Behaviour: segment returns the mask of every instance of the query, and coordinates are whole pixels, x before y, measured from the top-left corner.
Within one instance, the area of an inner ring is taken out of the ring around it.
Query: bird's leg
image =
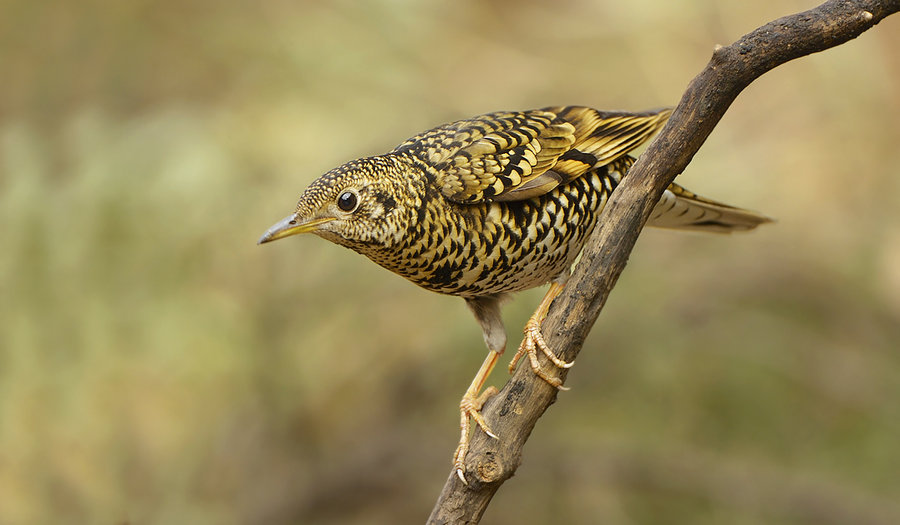
[[[471,423],[473,419],[483,431],[492,438],[499,438],[491,430],[481,414],[481,410],[485,402],[499,391],[492,385],[479,394],[479,393],[499,358],[500,353],[491,350],[482,365],[460,402],[460,424],[461,434],[459,444],[453,456],[453,465],[459,477],[463,482],[467,483],[464,476],[465,468],[464,463],[469,447]]]
[[[548,312],[550,305],[563,289],[565,280],[554,280],[536,310],[525,324],[524,337],[518,349],[509,366],[510,373],[514,372],[519,359],[527,355],[534,373],[551,385],[561,390],[568,389],[562,386],[562,382],[558,377],[550,375],[539,361],[537,351],[540,350],[557,368],[570,368],[575,362],[566,362],[553,353],[547,345],[541,331],[541,325]]]
[[[482,328],[485,342],[490,350],[488,354],[464,395],[460,403],[460,424],[461,434],[459,444],[453,456],[453,464],[459,478],[466,484],[464,474],[465,470],[464,461],[469,448],[470,432],[472,419],[488,435],[493,438],[498,437],[490,428],[481,413],[481,409],[486,401],[498,392],[496,388],[491,386],[481,391],[487,379],[505,348],[506,342],[506,335],[499,309],[500,301],[498,297],[477,297],[468,299],[466,301]]]

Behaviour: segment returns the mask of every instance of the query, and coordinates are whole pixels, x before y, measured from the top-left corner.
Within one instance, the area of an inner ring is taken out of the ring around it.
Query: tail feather
[[[752,211],[741,209],[699,196],[674,183],[666,190],[651,214],[648,224],[655,227],[722,233],[750,230],[764,223],[773,222],[770,218]]]

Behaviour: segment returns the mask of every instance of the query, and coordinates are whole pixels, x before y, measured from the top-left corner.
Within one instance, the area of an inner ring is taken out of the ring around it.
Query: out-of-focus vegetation
[[[446,2],[128,1],[39,2],[10,0],[0,6],[0,368],[0,523],[375,524],[423,522],[445,477],[457,435],[457,402],[484,355],[480,332],[461,301],[424,292],[344,249],[310,236],[259,247],[254,242],[267,226],[290,212],[298,194],[313,177],[351,158],[386,151],[406,137],[439,123],[488,111],[571,103],[634,110],[673,104],[718,43],[728,43],[762,23],[816,2]],[[571,375],[568,391],[538,426],[516,478],[504,486],[484,520],[493,524],[552,523],[895,523],[900,521],[900,64],[900,19],[894,16],[850,44],[784,66],[759,80],[740,96],[682,178],[684,183],[702,194],[768,213],[779,221],[747,235],[725,237],[646,231]],[[543,291],[521,294],[505,311],[513,340]]]

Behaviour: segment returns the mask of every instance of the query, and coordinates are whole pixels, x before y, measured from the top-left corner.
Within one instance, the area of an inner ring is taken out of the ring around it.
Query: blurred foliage
[[[351,158],[386,151],[408,136],[442,122],[493,110],[576,104],[636,110],[673,104],[718,43],[726,44],[768,20],[815,5],[798,1],[726,2],[488,2],[114,1],[48,2],[9,0],[0,3],[0,297],[0,523],[264,523],[367,524],[423,522],[445,478],[457,434],[457,401],[483,357],[482,336],[461,301],[424,292],[350,252],[311,236],[258,247],[254,241],[271,223],[290,212],[297,195],[313,177]],[[900,124],[900,18],[895,16],[849,44],[787,65],[761,78],[740,96],[682,178],[686,186],[712,197],[765,212],[780,221],[748,235],[725,237],[646,231],[568,381],[571,388],[536,429],[516,478],[502,488],[485,523],[900,523]],[[504,312],[513,338],[543,291],[523,293]]]

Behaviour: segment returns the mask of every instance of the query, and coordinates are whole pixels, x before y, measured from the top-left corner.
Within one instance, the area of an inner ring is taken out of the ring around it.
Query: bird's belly
[[[433,214],[443,219],[437,226],[432,220],[429,230],[415,232],[403,249],[379,255],[367,254],[376,262],[426,289],[440,293],[468,297],[499,294],[524,290],[542,285],[568,271],[595,226],[596,217],[606,200],[607,191],[599,175],[580,178],[539,198],[507,203],[495,202],[441,209]]]

